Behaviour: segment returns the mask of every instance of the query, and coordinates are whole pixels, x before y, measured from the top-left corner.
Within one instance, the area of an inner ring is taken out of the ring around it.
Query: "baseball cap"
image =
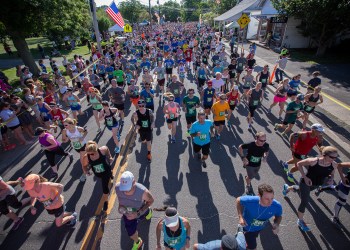
[[[303,94],[298,94],[297,97],[297,99],[302,101],[302,100],[306,99],[305,98]]]
[[[129,171],[125,171],[121,176],[120,181],[120,185],[119,187],[120,191],[130,191],[132,187],[134,179],[134,175]]]
[[[35,174],[31,174],[29,175],[25,178],[23,182],[24,182],[24,189],[27,190],[32,190],[34,188],[35,182],[40,180],[40,179],[39,175]]]
[[[313,129],[320,132],[324,132],[325,130],[321,124],[317,123],[316,123],[312,125],[311,128],[312,129]]]
[[[35,136],[37,136],[41,134],[42,132],[47,131],[47,130],[42,127],[37,127],[35,130]]]
[[[140,99],[138,102],[139,106],[141,103],[141,105],[146,103],[145,102],[143,99]]]
[[[165,217],[164,222],[165,220],[165,225],[168,227],[174,227],[178,224],[179,220],[179,216],[176,208],[174,207],[168,207],[165,212]]]
[[[236,85],[234,85],[233,88],[234,90],[238,90],[240,88]]]
[[[224,235],[221,240],[221,248],[224,250],[236,250],[240,249],[237,247],[239,246],[235,236],[234,236],[230,234],[226,234],[228,235]]]
[[[208,87],[209,85],[212,86],[212,81],[211,80],[207,82]]]

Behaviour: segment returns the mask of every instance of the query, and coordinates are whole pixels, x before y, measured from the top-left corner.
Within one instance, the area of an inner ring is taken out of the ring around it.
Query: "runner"
[[[41,96],[37,96],[36,99],[37,104],[39,112],[40,112],[41,122],[39,123],[45,127],[45,128],[50,129],[51,122],[52,118],[50,114],[51,109],[47,103],[45,101],[44,103],[44,98]]]
[[[131,79],[130,83],[131,83],[129,87],[128,85],[128,89],[127,93],[130,97],[130,100],[132,104],[136,107],[137,110],[138,106],[138,102],[140,98],[140,90],[139,86],[136,85],[136,83],[135,79]]]
[[[183,84],[184,82],[186,72],[186,68],[183,62],[180,62],[178,66],[177,73],[178,73],[180,82]]]
[[[13,225],[11,229],[12,231],[16,231],[24,220],[24,218],[22,217],[17,216],[17,214],[10,209],[9,206],[10,206],[16,209],[19,209],[25,206],[30,203],[31,198],[30,197],[23,199],[20,201],[18,201],[15,189],[11,186],[15,186],[22,183],[21,178],[15,181],[7,181],[6,183],[0,175],[0,214],[4,215],[13,221]]]
[[[64,198],[62,194],[63,190],[63,185],[59,183],[48,182],[48,180],[41,176],[36,174],[29,174],[24,180],[24,188],[27,192],[31,198],[31,211],[32,215],[36,215],[37,209],[35,208],[36,200],[42,203],[49,214],[55,216],[55,223],[57,227],[61,227],[65,224],[72,227],[76,224],[78,216],[76,212],[71,213],[65,211]]]
[[[321,85],[321,80],[318,76],[320,75],[320,72],[318,71],[316,71],[312,73],[313,78],[309,80],[309,81],[307,85],[307,94],[313,93],[315,88]]]
[[[200,105],[200,101],[199,97],[194,95],[195,90],[191,88],[189,89],[188,90],[188,95],[185,96],[183,100],[183,109],[186,114],[187,131],[186,134],[187,136],[191,136],[190,135],[189,131],[191,126],[196,120],[196,107],[197,109]]]
[[[254,78],[252,74],[252,70],[251,69],[247,69],[247,74],[242,78],[243,84],[243,90],[242,99],[245,99],[249,104],[248,99],[248,93],[254,84]]]
[[[292,153],[292,158],[286,162],[282,162],[282,166],[284,170],[287,174],[288,181],[295,183],[295,180],[293,174],[294,172],[298,171],[297,163],[302,160],[304,160],[313,148],[313,147],[317,145],[319,152],[322,145],[323,139],[322,133],[325,131],[322,125],[316,123],[311,126],[311,131],[305,131],[294,133],[290,136],[290,146]],[[293,168],[289,172],[288,165],[290,164],[294,164]]]
[[[152,76],[149,72],[148,68],[144,68],[143,72],[144,74],[142,76],[142,82],[147,83],[149,83],[152,87],[152,84],[154,80]]]
[[[255,141],[249,143],[241,144],[238,148],[239,153],[243,162],[243,167],[246,168],[247,176],[245,176],[246,184],[246,195],[253,195],[253,189],[251,184],[251,180],[256,177],[260,169],[262,161],[266,162],[269,150],[269,145],[266,141],[266,134],[263,132],[257,132],[255,136]],[[246,156],[243,151],[244,149],[248,150]]]
[[[81,166],[83,166],[83,156],[86,154],[85,149],[86,143],[85,138],[87,134],[88,133],[86,129],[81,127],[77,126],[77,121],[73,119],[67,117],[64,121],[64,125],[65,129],[63,130],[62,131],[62,142],[65,143],[69,141],[70,140],[72,144],[72,146],[75,150],[77,152],[80,154],[80,158]],[[84,172],[80,178],[80,182],[85,182],[86,178]]]
[[[73,115],[73,117],[76,121],[78,119],[77,114],[82,115],[83,115],[81,108],[80,100],[76,94],[73,94],[73,89],[71,88],[67,88],[67,90],[65,96],[63,97],[64,101],[68,102]]]
[[[151,151],[153,135],[153,128],[155,127],[154,122],[155,122],[155,118],[151,109],[146,108],[146,103],[145,101],[141,99],[138,103],[139,109],[134,112],[132,118],[132,122],[136,127],[136,131],[138,131],[139,132],[142,143],[147,143],[147,158],[150,163],[152,159]]]
[[[162,62],[158,62],[157,65],[158,66],[154,69],[154,73],[157,77],[157,80],[159,88],[159,92],[160,96],[162,94],[164,90],[165,78],[165,74],[166,72],[163,66],[162,67]]]
[[[311,230],[307,225],[307,224],[304,220],[304,216],[305,210],[309,203],[310,196],[310,192],[315,189],[324,184],[327,177],[333,180],[334,176],[335,169],[337,168],[338,163],[335,162],[335,159],[338,158],[338,154],[337,149],[331,146],[321,147],[321,151],[322,155],[319,157],[308,158],[298,162],[297,165],[302,177],[300,183],[300,196],[301,200],[300,204],[298,208],[298,216],[297,225],[302,231],[307,232]],[[294,187],[289,187],[286,183],[283,187],[283,194],[286,195]],[[308,170],[306,175],[304,171],[305,166]]]
[[[256,82],[261,82],[262,84],[262,89],[265,91],[266,88],[270,77],[269,67],[268,65],[264,65],[263,70],[259,72],[256,76]]]
[[[150,220],[152,217],[152,209],[150,208],[154,201],[153,196],[147,188],[141,184],[136,182],[133,173],[126,171],[121,175],[120,182],[117,183],[115,188],[118,199],[119,204],[118,209],[119,213],[122,214],[125,228],[129,236],[134,242],[132,250],[137,250],[142,248],[143,242],[139,236],[137,228],[140,221],[145,220],[143,219]]]
[[[113,76],[116,80],[117,86],[120,87],[124,87],[124,82],[125,74],[122,70],[122,66],[120,65],[119,67],[117,64],[117,66],[113,72]]]
[[[249,90],[247,94],[247,99],[249,110],[249,112],[247,118],[248,126],[248,130],[252,129],[251,128],[252,120],[254,116],[255,111],[261,104],[263,100],[264,95],[264,91],[262,88],[262,83],[260,82],[258,82],[255,87],[255,88]]]
[[[173,73],[173,68],[175,63],[171,56],[170,55],[164,60],[164,64],[166,68],[166,80],[168,84],[170,81],[170,79]]]
[[[102,109],[103,108],[101,103],[102,101],[102,99],[99,90],[95,88],[89,88],[89,94],[90,98],[89,102],[92,106],[93,111],[93,115],[95,119],[96,123],[98,127],[97,133],[101,133],[101,129],[98,115],[99,113]]]
[[[231,62],[228,66],[229,74],[229,80],[231,84],[231,89],[234,84],[234,81],[236,74],[237,63],[235,58],[233,58],[232,57]]]
[[[279,104],[279,109],[280,107],[279,114],[279,120],[282,121],[282,113],[284,112],[284,108],[287,98],[287,92],[289,88],[288,81],[289,81],[288,79],[284,79],[277,87],[273,101],[268,110],[268,113],[271,113],[271,109],[276,105]]]
[[[270,218],[274,217],[272,228],[273,233],[277,235],[279,232],[279,227],[282,220],[282,206],[278,201],[274,199],[274,190],[270,185],[266,184],[262,184],[258,186],[258,196],[244,196],[238,197],[236,201],[237,209],[239,220],[239,224],[243,227],[247,248],[252,250],[257,248],[257,240],[256,240],[260,233],[269,223]]]
[[[99,77],[103,80],[104,84],[106,84],[106,66],[103,62],[103,60],[100,60],[97,67],[97,73]],[[96,88],[99,90],[100,90],[99,87],[98,89],[99,85],[99,83],[97,88],[96,85],[97,87],[97,84],[94,84],[95,88]],[[93,83],[95,81],[89,80]]]
[[[210,140],[211,136],[213,133],[213,123],[211,120],[205,119],[205,114],[204,110],[200,110],[198,113],[198,121],[194,122],[191,127],[189,132],[191,136],[193,139],[193,149],[195,154],[197,154],[197,158],[201,160],[202,165],[205,169],[207,167],[206,162],[205,162],[210,152]],[[203,155],[201,158],[201,154],[200,152],[201,150]]]
[[[275,82],[279,83],[279,82],[283,80],[283,74],[285,74],[284,71],[286,67],[288,60],[287,56],[288,55],[284,54],[279,57],[281,58],[277,60],[276,63],[278,66],[275,73]]]
[[[103,194],[102,198],[100,199],[104,201],[103,211],[107,211],[108,207],[108,197],[110,190],[109,186],[110,182],[113,177],[111,166],[113,159],[107,146],[103,146],[99,147],[95,141],[88,141],[86,145],[86,153],[83,157],[83,170],[86,176],[91,176],[90,169],[91,169],[95,176],[101,179]]]
[[[183,83],[182,83],[179,81],[177,81],[177,77],[176,75],[172,75],[171,82],[168,86],[167,88],[167,92],[171,92],[174,96],[175,97],[174,101],[180,105],[181,105],[181,97],[184,87]]]
[[[293,127],[297,119],[304,117],[299,113],[303,110],[303,105],[302,101],[304,100],[304,95],[302,94],[298,94],[296,100],[289,103],[288,104],[286,110],[286,114],[284,120],[282,124],[278,123],[275,124],[275,131],[276,131],[281,128],[285,130],[281,134],[282,136],[287,135],[287,134]]]
[[[223,79],[222,78],[222,74],[219,72],[218,71],[215,75],[215,76],[216,77],[211,80],[212,81],[212,85],[215,90],[215,92],[217,95],[221,95],[219,94],[224,93],[225,89],[225,83]]]
[[[73,159],[73,155],[67,152],[65,152],[61,145],[57,140],[52,134],[48,133],[46,129],[41,127],[37,127],[35,131],[35,135],[38,136],[39,142],[40,143],[42,148],[51,167],[52,171],[52,173],[50,178],[57,178],[58,176],[58,167],[55,161],[55,156],[58,155],[65,156],[69,156],[71,160]]]
[[[103,101],[102,104],[103,109],[100,111],[99,116],[99,120],[105,120],[105,124],[107,128],[111,131],[112,131],[112,137],[114,141],[115,145],[114,153],[118,154],[120,153],[120,149],[119,142],[120,142],[119,125],[117,120],[116,117],[118,114],[118,109],[116,108],[111,108],[108,103],[107,101]]]
[[[247,64],[247,60],[244,56],[244,53],[241,53],[240,57],[236,59],[237,65],[236,71],[237,73],[237,86],[240,82],[240,76]]]
[[[164,236],[163,240],[165,249],[168,250],[172,249],[177,250],[182,250],[190,248],[190,239],[191,227],[189,221],[185,218],[179,215],[175,207],[168,207],[165,211],[165,218],[161,218],[158,223],[156,229],[156,233],[157,245],[156,249],[158,250],[162,249],[160,241],[162,232]]]
[[[304,111],[303,129],[306,129],[306,125],[309,120],[309,115],[313,113],[315,109],[315,107],[323,103],[323,96],[319,93],[321,92],[321,88],[318,86],[316,87],[315,87],[313,92],[306,95],[305,94]]]
[[[214,125],[216,133],[216,139],[219,140],[220,140],[221,133],[225,125],[225,119],[230,120],[231,112],[228,102],[225,100],[227,99],[225,94],[221,94],[219,97],[220,99],[213,105],[211,110],[212,110],[213,113]]]
[[[149,83],[145,83],[145,87],[140,93],[140,99],[144,100],[146,105],[146,108],[151,110],[154,111],[154,91],[155,90],[151,89],[151,85]]]
[[[208,117],[211,113],[212,106],[217,97],[216,96],[215,89],[212,88],[212,82],[210,79],[207,83],[207,87],[201,92],[201,102],[204,108],[206,115],[206,119],[208,119]]]
[[[207,69],[205,67],[204,63],[201,63],[197,71],[198,86],[198,90],[202,90],[203,87],[207,78],[208,74]]]
[[[122,86],[117,86],[117,82],[114,78],[111,82],[111,87],[112,88],[108,89],[108,95],[115,108],[117,108],[119,112],[120,120],[120,126],[123,126],[124,124],[124,116],[125,116],[124,112],[125,106],[124,107],[125,101],[125,91],[124,91]]]
[[[170,93],[168,96],[167,93],[165,94],[168,98],[168,103],[164,106],[163,111],[165,115],[168,128],[171,132],[170,137],[170,141],[171,143],[175,143],[176,141],[175,137],[176,133],[176,129],[179,113],[180,115],[180,105],[176,102],[174,102],[175,96]]]

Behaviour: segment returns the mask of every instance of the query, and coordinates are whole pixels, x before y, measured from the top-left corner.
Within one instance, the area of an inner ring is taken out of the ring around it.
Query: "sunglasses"
[[[174,99],[169,99],[169,103],[170,102],[174,101]]]
[[[137,105],[140,107],[145,107],[145,105]]]
[[[334,156],[328,155],[327,156],[332,159],[335,159],[339,156]]]
[[[266,142],[266,140],[261,140],[259,139],[260,142]]]

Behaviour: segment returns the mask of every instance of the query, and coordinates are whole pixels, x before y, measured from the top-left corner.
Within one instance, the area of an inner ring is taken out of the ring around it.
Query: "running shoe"
[[[334,225],[339,229],[343,226],[342,225],[339,219],[340,218],[334,217],[332,217],[331,220]]]
[[[80,182],[85,182],[86,181],[86,177],[84,173],[80,178],[80,180],[79,178]]]
[[[320,186],[316,188],[315,192],[315,196],[318,197],[322,191],[322,186]]]
[[[73,212],[72,215],[73,216],[74,216],[76,220],[78,218],[78,216],[77,212]]]
[[[12,231],[16,231],[19,227],[20,225],[24,220],[24,218],[22,217],[18,217],[18,220],[15,222],[14,223],[11,229]]]
[[[280,115],[278,119],[281,121],[283,120],[283,119]]]
[[[289,172],[287,172],[287,177],[288,181],[295,184],[295,180],[293,174]]]
[[[303,232],[307,232],[311,231],[310,229],[303,220],[298,219],[297,222],[297,224],[299,227]]]
[[[120,147],[116,146],[114,151],[116,154],[120,153]]]
[[[74,215],[73,221],[72,219],[71,221],[67,223],[67,226],[74,227],[76,225],[77,219]]]
[[[202,167],[205,168],[207,167],[207,165],[205,161],[203,159],[202,163]]]
[[[121,135],[118,133],[117,138],[119,142],[121,138]]]
[[[253,195],[253,189],[251,185],[248,186],[247,184],[246,189],[246,195]]]
[[[120,121],[120,126],[124,126],[124,121],[122,121],[124,120]]]
[[[283,191],[282,192],[284,197],[287,196],[288,192],[289,192],[288,187],[289,189],[289,185],[288,184],[284,184],[283,187]]]
[[[152,155],[150,154],[148,154],[147,157],[148,162],[151,162],[152,160]]]
[[[69,153],[68,154],[68,155],[71,161],[72,159],[73,161],[73,154]]]
[[[105,201],[103,207],[103,211],[106,212],[108,208],[108,201]]]
[[[289,171],[288,164],[287,162],[282,162],[282,164],[283,170],[287,173]]]
[[[274,126],[274,130],[277,131],[278,130],[278,126],[279,124],[277,122]]]
[[[142,248],[143,242],[141,238],[139,236],[138,241],[139,242],[134,242],[132,249],[133,250],[137,250]]]
[[[250,129],[252,128],[250,124],[248,124],[248,130],[252,130]]]
[[[146,220],[150,220],[152,218],[153,214],[153,209],[151,208],[149,208],[149,211],[147,215],[145,216]]]
[[[58,177],[58,173],[53,172],[50,177],[50,179],[53,179]]]

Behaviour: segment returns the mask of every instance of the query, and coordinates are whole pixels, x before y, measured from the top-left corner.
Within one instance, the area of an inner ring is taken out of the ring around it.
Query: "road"
[[[177,143],[170,144],[166,125],[158,97],[156,97],[155,104],[156,117],[153,146],[153,160],[150,165],[145,158],[147,152],[145,144],[141,144],[131,129],[130,117],[135,108],[126,103],[126,118],[121,140],[124,144],[119,157],[115,159],[114,173],[117,181],[122,171],[128,170],[134,173],[137,181],[148,187],[155,198],[154,207],[161,207],[165,205],[173,205],[177,207],[180,215],[188,218],[191,225],[191,244],[220,238],[225,233],[235,233],[238,221],[235,205],[236,198],[244,193],[244,181],[245,172],[240,158],[237,154],[237,147],[243,142],[248,142],[254,140],[253,133],[247,130],[246,116],[248,111],[245,105],[240,105],[233,115],[233,127],[224,129],[221,142],[213,138],[207,168],[203,169],[198,161],[193,157],[191,140],[185,136],[186,121],[183,113],[178,126]],[[75,151],[71,151],[74,155],[74,159],[71,163],[68,158],[61,159],[58,181],[63,184],[67,210],[79,212],[79,221],[74,228],[64,227],[57,229],[53,222],[53,218],[38,204],[38,214],[33,217],[27,207],[20,209],[19,214],[26,219],[17,232],[10,232],[11,224],[6,217],[0,216],[0,249],[76,249],[80,248],[87,249],[131,249],[132,243],[127,235],[117,210],[118,206],[114,191],[110,197],[110,208],[104,216],[98,208],[101,203],[102,190],[99,181],[90,176],[84,184],[79,182],[81,171],[78,155]],[[290,153],[287,140],[273,130],[273,124],[277,122],[275,109],[269,116],[265,107],[271,103],[273,95],[268,91],[263,107],[257,110],[252,132],[265,130],[271,150],[267,162],[263,163],[260,173],[260,179],[252,182],[255,191],[259,183],[270,183],[275,189],[275,198],[283,205],[283,217],[280,234],[276,237],[272,232],[270,226],[263,231],[258,241],[258,249],[350,249],[350,220],[347,219],[350,211],[350,206],[346,205],[339,215],[344,227],[340,230],[335,229],[330,220],[336,197],[336,193],[323,193],[317,198],[312,192],[310,206],[306,213],[306,221],[310,223],[312,232],[303,234],[296,225],[296,212],[300,199],[297,193],[290,193],[288,198],[283,198],[281,188],[286,181],[286,177],[280,165],[280,161],[290,158]],[[10,167],[3,177],[6,180],[13,180],[31,173],[38,173],[48,177],[51,173],[44,155],[37,144],[17,165]],[[113,150],[113,142],[110,131],[106,129],[96,136],[97,127],[90,108],[88,110],[90,117],[82,119],[81,125],[86,126],[88,131],[87,139],[97,140],[100,145],[106,145]],[[164,212],[154,212],[154,216],[150,222],[142,222],[139,227],[141,236],[144,241],[144,249],[155,249],[156,243],[155,228],[159,218],[164,217]],[[190,76],[185,83],[187,88],[195,85]],[[19,199],[28,196],[17,187]],[[340,158],[344,161],[350,160],[340,153]],[[83,109],[88,108],[84,102]],[[313,150],[312,155],[318,154]],[[340,176],[336,176],[337,182]]]

